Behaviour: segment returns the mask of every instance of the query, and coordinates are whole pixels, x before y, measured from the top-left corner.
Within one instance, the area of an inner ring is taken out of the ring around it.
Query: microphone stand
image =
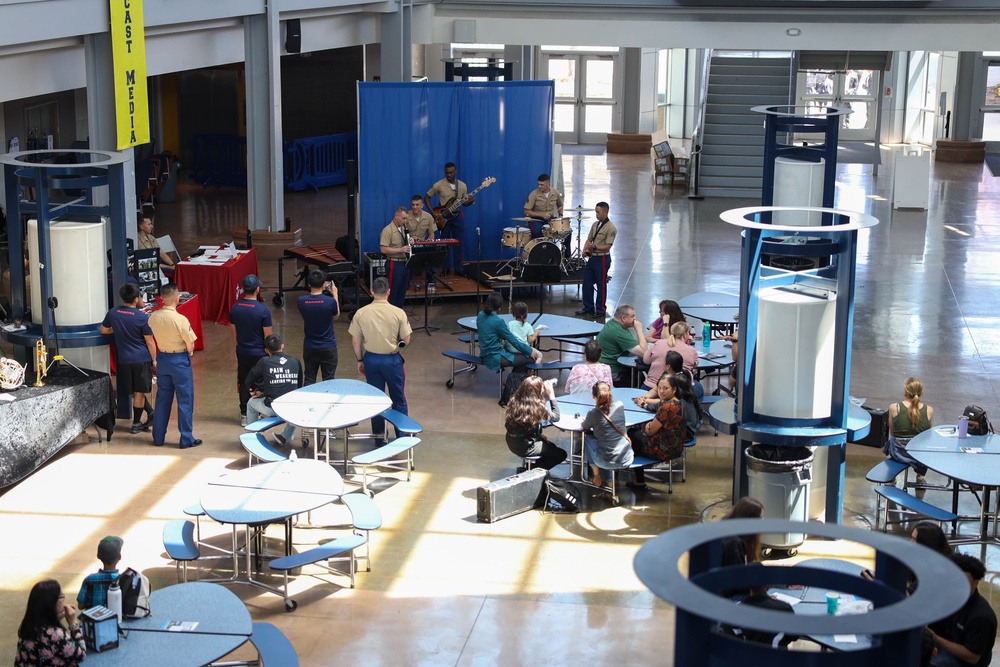
[[[56,296],[51,296],[46,303],[51,311],[53,335],[55,354],[46,372],[46,376],[49,370],[59,362],[64,361],[86,377],[89,377],[89,374],[59,354],[57,326],[55,312],[58,306],[58,300]]]

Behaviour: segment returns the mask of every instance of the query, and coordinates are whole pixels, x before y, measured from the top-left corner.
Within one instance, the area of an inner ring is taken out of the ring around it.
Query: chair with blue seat
[[[352,524],[356,534],[365,538],[364,555],[357,555],[356,550],[349,557],[366,561],[366,571],[371,572],[370,546],[371,542],[370,531],[380,529],[382,525],[382,515],[375,501],[364,493],[351,493],[340,496],[340,501],[350,510]]]
[[[265,436],[258,432],[240,434],[240,442],[243,447],[248,453],[248,466],[252,466],[254,459],[268,463],[283,461],[288,458],[288,453],[278,449],[268,442]]]
[[[163,530],[163,544],[168,555],[176,562],[178,581],[182,581],[180,574],[183,565],[183,582],[187,582],[187,563],[196,560],[200,557],[200,551],[195,540],[195,524],[189,520],[180,519],[167,522]]]

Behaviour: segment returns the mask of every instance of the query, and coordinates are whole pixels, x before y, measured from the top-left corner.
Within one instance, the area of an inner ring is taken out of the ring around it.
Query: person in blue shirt
[[[540,351],[531,347],[527,342],[521,340],[511,332],[507,324],[497,313],[503,303],[503,297],[496,291],[489,293],[484,307],[477,317],[477,334],[481,356],[486,366],[495,371],[505,367],[513,367],[518,372],[526,372],[526,366],[532,361],[541,362],[542,355]],[[505,340],[514,351],[506,350],[503,344]]]
[[[99,543],[96,555],[102,564],[102,569],[87,576],[82,583],[77,599],[79,609],[84,610],[97,606],[107,606],[107,592],[112,582],[118,578],[119,574],[118,565],[121,559],[121,551],[124,541],[119,537],[110,535],[103,538]]]
[[[116,377],[126,393],[132,393],[133,416],[132,435],[151,429],[154,413],[145,395],[152,391],[152,379],[155,366],[156,349],[153,334],[148,324],[148,315],[142,310],[144,306],[138,284],[127,282],[118,291],[124,305],[109,310],[102,323],[101,334],[114,334],[116,353]],[[140,423],[143,411],[147,414],[146,422]]]
[[[243,278],[241,284],[244,294],[234,305],[229,316],[236,346],[237,368],[237,385],[239,393],[241,424],[246,425],[246,410],[250,395],[246,382],[247,375],[257,362],[266,356],[264,341],[266,337],[272,334],[272,319],[270,310],[258,300],[260,281],[256,275],[250,274]]]
[[[334,379],[338,363],[338,352],[333,323],[340,315],[338,294],[336,286],[327,280],[324,272],[314,269],[306,276],[310,294],[298,297],[298,308],[303,320],[304,330],[303,351],[304,385],[314,384],[320,371],[324,381]]]

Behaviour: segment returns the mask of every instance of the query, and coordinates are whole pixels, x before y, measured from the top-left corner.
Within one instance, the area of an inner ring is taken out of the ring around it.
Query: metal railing
[[[689,198],[696,199],[701,197],[698,191],[700,176],[700,157],[702,150],[707,101],[709,72],[713,49],[705,49],[702,66],[698,107],[698,122],[692,135],[689,172]]]

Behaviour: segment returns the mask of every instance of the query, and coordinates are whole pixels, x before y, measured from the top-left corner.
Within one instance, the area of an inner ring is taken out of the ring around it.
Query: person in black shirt
[[[303,319],[304,331],[303,352],[304,374],[304,384],[309,385],[315,383],[320,370],[324,381],[334,379],[338,363],[338,352],[333,323],[340,315],[337,288],[332,282],[327,283],[325,272],[314,269],[306,276],[310,294],[298,297],[298,308]]]
[[[284,345],[279,335],[271,334],[266,337],[265,344],[266,356],[258,361],[248,373],[246,381],[251,397],[247,405],[248,424],[256,421],[261,417],[269,417],[275,414],[271,406],[272,401],[289,392],[303,386],[301,365],[298,359],[284,354]],[[286,424],[282,433],[274,435],[276,444],[283,446],[294,441],[295,428],[294,424]]]
[[[272,319],[270,310],[258,300],[260,281],[256,275],[250,273],[241,280],[243,295],[233,306],[230,315],[230,321],[235,343],[237,362],[237,384],[240,404],[241,424],[246,426],[247,406],[250,396],[246,382],[247,373],[258,361],[265,357],[264,341],[266,337],[272,334]]]
[[[965,554],[953,553],[951,559],[965,574],[969,582],[971,593],[965,605],[951,616],[930,626],[938,652],[931,662],[932,665],[950,666],[955,665],[973,665],[984,667],[990,664],[997,631],[997,617],[989,602],[979,594],[977,587],[987,571],[979,559]]]
[[[156,364],[156,348],[152,331],[148,324],[148,315],[142,310],[143,302],[138,284],[126,283],[118,291],[124,305],[109,310],[102,323],[101,334],[114,334],[116,353],[116,376],[124,391],[132,394],[133,406],[133,423],[131,429],[132,434],[150,430],[154,414],[145,394],[151,392],[153,372]],[[140,423],[144,410],[148,415],[145,423]]]

